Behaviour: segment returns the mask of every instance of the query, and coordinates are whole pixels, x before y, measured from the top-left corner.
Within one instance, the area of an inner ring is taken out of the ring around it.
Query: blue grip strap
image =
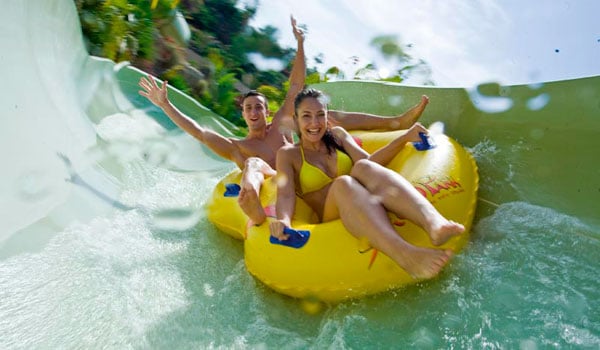
[[[283,233],[289,235],[288,240],[280,240],[276,237],[270,236],[270,243],[282,245],[298,249],[304,246],[307,242],[310,237],[310,231],[306,230],[296,230],[288,227],[284,227]]]
[[[421,139],[421,141],[417,142],[413,142],[413,144],[416,150],[421,151],[425,151],[433,148],[437,146],[436,145],[433,139],[433,138],[422,132],[420,132],[419,135]]]
[[[228,183],[230,184],[225,184],[225,187],[226,189],[223,195],[226,197],[234,197],[238,196],[241,189],[240,185],[239,185],[235,183]]]

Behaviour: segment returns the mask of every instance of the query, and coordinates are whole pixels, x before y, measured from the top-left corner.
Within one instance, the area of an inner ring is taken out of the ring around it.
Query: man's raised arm
[[[139,82],[139,86],[144,90],[139,90],[139,94],[147,98],[154,104],[163,110],[163,111],[177,126],[204,144],[219,156],[234,162],[242,169],[244,165],[244,158],[239,149],[232,139],[223,136],[209,129],[202,127],[192,119],[181,112],[169,101],[167,94],[167,81],[163,82],[162,87],[159,87],[153,77],[150,76],[146,77],[142,77]]]

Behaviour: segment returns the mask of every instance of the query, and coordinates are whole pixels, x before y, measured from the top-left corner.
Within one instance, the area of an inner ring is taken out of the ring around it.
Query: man
[[[248,135],[243,139],[227,138],[211,130],[202,127],[193,120],[179,111],[168,99],[166,80],[160,88],[151,76],[141,78],[139,84],[142,89],[140,94],[162,109],[175,124],[208,147],[217,154],[236,163],[243,173],[238,203],[253,224],[258,225],[265,221],[266,215],[260,203],[259,192],[265,177],[275,175],[275,159],[277,151],[284,145],[292,142],[294,98],[304,87],[306,68],[304,53],[304,33],[297,26],[296,20],[292,16],[291,21],[294,36],[297,41],[297,51],[290,76],[290,87],[281,108],[274,114],[271,124],[266,121],[269,114],[267,99],[263,94],[252,90],[243,96],[241,104],[243,117],[248,127]],[[407,129],[422,115],[429,99],[424,95],[419,103],[401,115],[391,118],[361,113],[351,113],[339,111],[329,111],[329,116],[335,123],[347,129]]]

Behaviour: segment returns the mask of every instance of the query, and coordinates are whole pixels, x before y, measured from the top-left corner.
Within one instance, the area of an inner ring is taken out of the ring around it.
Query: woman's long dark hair
[[[327,97],[322,91],[310,88],[306,88],[299,92],[294,101],[295,117],[297,119],[297,111],[300,104],[304,99],[309,98],[314,98],[316,99],[326,106],[327,106]],[[322,139],[326,146],[327,150],[329,154],[333,153],[337,149],[344,151],[343,147],[337,137],[332,133],[328,122],[327,128],[324,135],[323,135]],[[301,134],[298,129],[298,135],[301,139]]]

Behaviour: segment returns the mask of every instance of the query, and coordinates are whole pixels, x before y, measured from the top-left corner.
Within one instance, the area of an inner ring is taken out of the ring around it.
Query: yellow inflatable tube
[[[317,299],[328,302],[337,302],[392,289],[415,282],[408,274],[384,254],[370,248],[368,242],[360,242],[346,230],[340,220],[315,224],[315,215],[301,199],[297,198],[296,211],[292,225],[295,230],[307,231],[304,238],[306,242],[299,248],[272,243],[267,222],[260,226],[251,226],[239,207],[235,196],[223,196],[231,184],[239,184],[240,172],[236,170],[221,181],[216,188],[208,210],[209,219],[219,228],[237,238],[245,240],[245,260],[248,271],[272,289],[292,297]],[[400,173],[411,182],[420,193],[427,197],[445,217],[465,225],[465,233],[449,241],[440,248],[449,248],[456,252],[460,251],[467,242],[477,200],[478,176],[476,164],[470,154],[455,141],[442,134],[432,135],[434,148],[420,151],[408,144],[387,166]],[[390,215],[390,219],[397,231],[406,241],[419,246],[433,247],[424,231],[410,222]],[[353,133],[364,149],[371,153],[397,137],[405,131],[387,132],[363,132]],[[276,201],[276,190],[274,182],[270,179],[265,182],[261,191],[261,202],[265,208],[273,208]]]

